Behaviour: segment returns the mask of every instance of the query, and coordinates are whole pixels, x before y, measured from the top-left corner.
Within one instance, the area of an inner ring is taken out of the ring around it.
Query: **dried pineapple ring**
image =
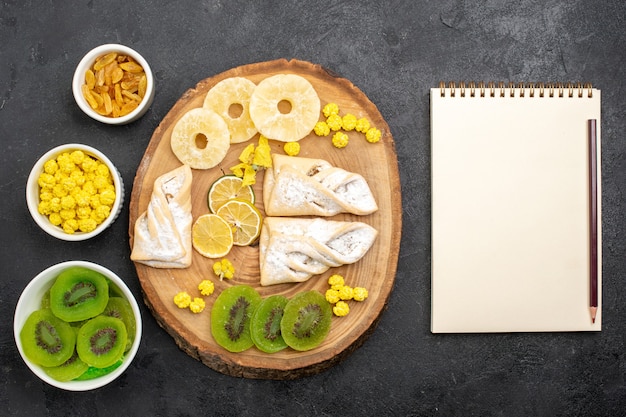
[[[202,108],[194,108],[185,113],[176,123],[171,133],[171,149],[181,162],[195,169],[205,169],[212,168],[223,160],[230,146],[230,134],[226,122],[214,111]]]
[[[231,136],[230,143],[239,143],[244,142],[252,138],[258,132],[249,114],[249,106],[250,98],[256,86],[253,82],[243,77],[233,77],[222,80],[210,89],[207,93],[204,100],[203,107],[214,111],[222,117],[228,126]],[[241,105],[240,111],[233,111],[233,106]]]
[[[268,138],[284,142],[298,141],[311,132],[320,117],[320,100],[311,83],[303,77],[295,74],[277,74],[261,81],[255,89],[251,97],[249,111],[252,119],[259,132]],[[291,107],[288,112],[284,112],[279,109],[279,103],[287,101]]]

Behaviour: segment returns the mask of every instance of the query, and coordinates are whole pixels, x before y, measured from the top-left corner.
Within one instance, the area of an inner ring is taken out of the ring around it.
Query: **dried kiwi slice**
[[[283,317],[284,308],[288,301],[287,297],[280,295],[272,295],[262,300],[252,316],[251,321],[251,328],[250,330],[252,339],[256,347],[260,350],[267,353],[273,353],[288,347],[281,334],[281,321]]]
[[[50,289],[49,289],[43,294],[40,306],[40,309],[49,309],[50,307]]]
[[[43,309],[32,312],[25,322],[20,332],[20,339],[24,353],[29,360],[41,366],[50,367],[61,365],[71,357],[73,353],[76,340],[76,335],[71,326],[54,315],[50,309]]]
[[[120,359],[112,365],[105,368],[88,367],[86,371],[75,379],[81,381],[94,379],[108,374],[112,372],[116,369],[123,363],[124,357]]]
[[[312,349],[318,346],[325,338],[329,333],[331,325],[332,311],[329,303],[321,293],[315,290],[309,290],[297,294],[289,300],[285,307],[283,318],[281,322],[281,333],[286,343],[292,348],[299,351],[304,351]]]
[[[254,345],[250,335],[250,319],[255,310],[262,299],[259,293],[253,288],[247,285],[236,285],[226,289],[216,298],[211,313],[211,329],[213,337],[219,345],[231,352],[240,352],[246,350]]]
[[[76,350],[81,360],[93,367],[100,368],[105,368],[111,366],[121,358],[125,350],[127,338],[127,332],[123,321],[117,318],[108,316],[100,315],[88,321],[79,329],[76,344]]]
[[[110,297],[107,305],[102,314],[103,315],[117,318],[123,321],[127,331],[127,342],[124,351],[127,352],[131,347],[134,341],[134,337],[136,332],[136,322],[132,308],[129,302],[125,298],[114,296],[116,297]]]
[[[54,367],[44,367],[43,370],[52,378],[60,382],[64,382],[76,379],[86,372],[89,366],[79,358],[75,350],[71,357],[62,364]]]
[[[71,267],[64,270],[59,274],[50,290],[50,307],[53,313],[62,320],[69,322],[74,322],[88,319],[96,316],[102,313],[108,302],[109,296],[109,291],[106,277],[96,271],[82,267]]]
[[[109,297],[125,297],[125,296],[123,292],[115,283],[108,279],[107,280],[107,281],[109,289]]]

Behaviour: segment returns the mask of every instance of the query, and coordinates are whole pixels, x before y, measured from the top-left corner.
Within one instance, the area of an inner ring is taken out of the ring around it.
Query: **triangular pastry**
[[[332,216],[341,213],[348,213],[360,215],[366,215],[375,212],[378,207],[367,182],[361,175],[333,166],[326,160],[273,154],[273,167],[266,169],[263,190],[264,209],[268,216],[299,216],[303,215],[326,216]]]
[[[156,268],[185,268],[191,265],[192,255],[191,230],[192,223],[191,202],[191,194],[192,172],[189,166],[184,165],[156,178],[150,201],[146,211],[139,216],[135,224],[133,247],[131,254],[131,260]]]
[[[264,286],[292,282],[303,282],[315,275],[321,274],[332,267],[355,263],[363,257],[372,245],[378,233],[373,227],[361,222],[334,221],[317,218],[310,219],[296,218],[265,217],[259,242],[260,264],[260,283]]]

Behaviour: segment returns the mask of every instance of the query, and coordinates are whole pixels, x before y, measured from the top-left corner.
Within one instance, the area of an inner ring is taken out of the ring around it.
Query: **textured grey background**
[[[624,186],[626,182],[625,149],[626,4],[623,0],[417,1],[219,1],[108,0],[102,1],[3,0],[0,4],[0,140],[4,148],[0,154],[1,248],[0,312],[5,319],[0,326],[0,401],[3,415],[35,416],[82,415],[98,416],[287,415],[545,416],[618,416],[626,411],[625,302]],[[118,166],[129,188],[152,132],[177,99],[200,80],[239,65],[277,58],[296,58],[318,63],[353,81],[377,105],[390,126],[396,142],[403,193],[403,230],[396,285],[377,329],[361,348],[339,365],[316,376],[287,382],[238,379],[218,374],[181,352],[143,305],[145,334],[136,360],[121,378],[106,388],[87,393],[62,392],[39,381],[22,362],[13,342],[11,318],[20,293],[31,277],[52,264],[69,259],[83,259],[101,263],[123,276],[137,297],[142,294],[129,255],[127,238],[128,214],[126,209],[108,232],[87,243],[60,242],[42,233],[28,215],[23,194],[28,173],[35,160],[52,146],[81,141],[104,151]],[[603,329],[601,333],[462,335],[431,335],[430,330],[430,240],[429,89],[442,81],[589,81],[602,90],[603,235],[604,267]],[[88,49],[106,42],[124,43],[138,50],[148,59],[156,75],[157,91],[153,106],[141,120],[125,127],[107,127],[83,116],[74,102],[69,88],[74,67]]]

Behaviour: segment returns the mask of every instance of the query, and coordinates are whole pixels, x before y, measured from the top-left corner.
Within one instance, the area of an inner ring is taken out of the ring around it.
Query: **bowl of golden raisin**
[[[154,97],[154,78],[148,62],[136,51],[126,46],[117,44],[105,44],[97,47],[88,52],[77,65],[72,82],[72,89],[75,100],[83,112],[94,119],[104,123],[122,125],[134,121],[143,116],[151,104]]]
[[[66,261],[48,267],[31,280],[24,289],[16,305],[14,316],[14,339],[21,357],[30,370],[43,381],[58,388],[70,391],[86,391],[105,386],[123,374],[136,356],[142,336],[142,322],[139,307],[131,291],[119,276],[102,265],[85,261]]]
[[[111,225],[120,213],[124,198],[124,185],[120,173],[107,156],[95,148],[82,144],[66,144],[54,148],[45,153],[34,165],[27,180],[26,195],[28,209],[35,222],[47,233],[59,239],[69,241],[81,241],[94,237]]]

